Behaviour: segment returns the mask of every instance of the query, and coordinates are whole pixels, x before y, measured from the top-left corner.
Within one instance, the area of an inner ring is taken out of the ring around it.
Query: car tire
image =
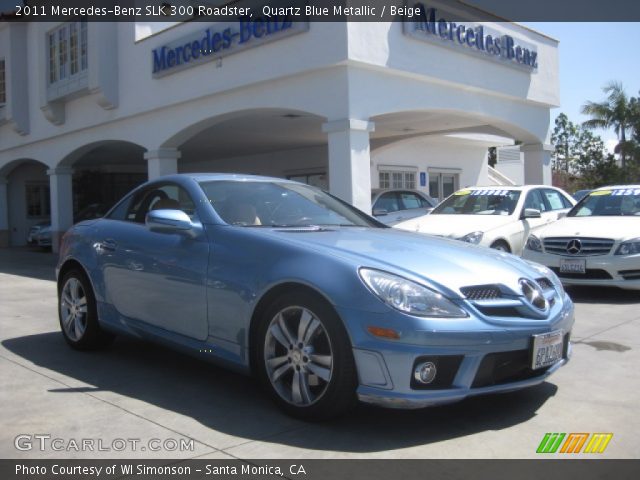
[[[270,305],[260,319],[255,337],[253,365],[260,382],[276,403],[289,415],[306,420],[322,420],[342,415],[356,403],[357,374],[350,341],[344,326],[332,306],[318,296],[306,291],[296,291],[280,296]]]
[[[65,273],[59,287],[58,296],[58,311],[60,326],[64,339],[72,348],[80,350],[92,350],[104,347],[113,341],[114,335],[101,329],[98,320],[96,301],[92,286],[85,273],[78,269],[72,269]]]
[[[511,250],[509,246],[505,241],[500,240],[495,242],[490,245],[490,248],[507,253],[511,253]]]

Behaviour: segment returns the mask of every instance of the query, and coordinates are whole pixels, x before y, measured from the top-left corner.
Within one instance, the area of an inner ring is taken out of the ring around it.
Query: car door
[[[206,339],[208,332],[206,290],[206,280],[209,251],[209,244],[202,227],[183,233],[151,231],[144,223],[145,217],[150,210],[159,208],[180,209],[190,216],[195,225],[199,225],[194,202],[182,187],[171,183],[150,185],[132,197],[128,204],[118,208],[120,216],[110,217],[103,222],[97,233],[98,239],[94,247],[98,253],[99,263],[105,285],[106,301],[112,305],[120,316],[128,320],[139,321],[152,326],[200,340]]]
[[[549,214],[551,221],[557,220],[571,209],[573,205],[570,200],[559,191],[551,188],[547,188],[542,190]]]
[[[519,216],[520,228],[516,229],[511,237],[511,246],[514,254],[521,255],[524,246],[524,243],[529,235],[542,227],[552,219],[550,215],[542,194],[541,189],[531,189],[527,194],[519,212]],[[525,218],[524,213],[526,209],[534,209],[540,211],[540,218]]]
[[[397,192],[393,191],[391,192],[386,192],[380,195],[373,206],[373,211],[383,210],[387,212],[387,213],[376,218],[386,224],[390,224],[398,222],[402,220],[402,213],[401,208],[402,208],[399,197]]]
[[[403,216],[402,220],[405,220],[424,215],[426,215],[430,210],[432,208],[428,201],[415,192],[409,191],[400,191],[399,195],[403,210],[402,211]]]

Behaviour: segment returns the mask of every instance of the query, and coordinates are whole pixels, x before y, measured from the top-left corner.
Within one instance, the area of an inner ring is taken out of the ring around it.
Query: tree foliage
[[[580,125],[570,121],[566,114],[562,113],[556,118],[551,140],[555,148],[553,167],[555,173],[565,178],[571,178],[572,188],[593,188],[604,185],[618,183],[633,183],[640,182],[640,97],[629,97],[620,82],[613,81],[604,86],[603,91],[608,97],[600,102],[587,101],[582,108],[582,113],[592,117]],[[613,129],[619,139],[614,151],[619,159],[619,163],[614,155],[607,152],[601,138],[592,132],[596,128]]]
[[[582,108],[582,113],[592,117],[583,123],[584,127],[590,129],[600,128],[605,129],[612,128],[616,134],[618,141],[614,152],[619,155],[622,172],[622,178],[626,181],[637,181],[640,162],[639,152],[640,140],[640,112],[639,99],[627,95],[621,82],[612,81],[603,86],[603,91],[606,95],[606,99],[600,102],[587,101]]]

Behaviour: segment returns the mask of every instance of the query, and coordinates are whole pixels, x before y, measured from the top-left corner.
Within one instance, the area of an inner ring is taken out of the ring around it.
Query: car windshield
[[[628,188],[624,189],[617,189],[597,190],[592,192],[581,200],[568,214],[569,217],[600,216],[640,216],[640,188]]]
[[[449,215],[461,214],[468,215],[511,215],[514,211],[521,193],[519,190],[498,189],[465,189],[456,192],[445,200],[431,212],[431,216],[440,214]]]
[[[284,182],[244,181],[222,181],[200,182],[202,189],[216,211],[226,223],[233,225],[256,227],[262,226],[271,227],[340,226],[355,226],[384,228],[383,225],[351,206],[316,188],[301,184]]]

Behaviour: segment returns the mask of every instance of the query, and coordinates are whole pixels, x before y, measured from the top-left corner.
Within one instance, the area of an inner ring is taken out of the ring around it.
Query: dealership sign
[[[480,55],[499,61],[503,64],[532,71],[538,68],[538,53],[534,46],[511,36],[494,31],[481,24],[455,22],[450,20],[455,15],[444,12],[433,7],[427,7],[422,3],[416,3],[414,7],[419,11],[418,15],[407,17],[403,23],[404,34],[419,40],[435,43],[469,53]]]
[[[289,16],[270,16],[253,18],[245,17],[239,18],[237,22],[227,22],[210,24],[205,28],[153,49],[152,54],[152,74],[155,79],[181,70],[236,53],[296,34],[304,32],[309,29],[308,21],[292,21]]]

